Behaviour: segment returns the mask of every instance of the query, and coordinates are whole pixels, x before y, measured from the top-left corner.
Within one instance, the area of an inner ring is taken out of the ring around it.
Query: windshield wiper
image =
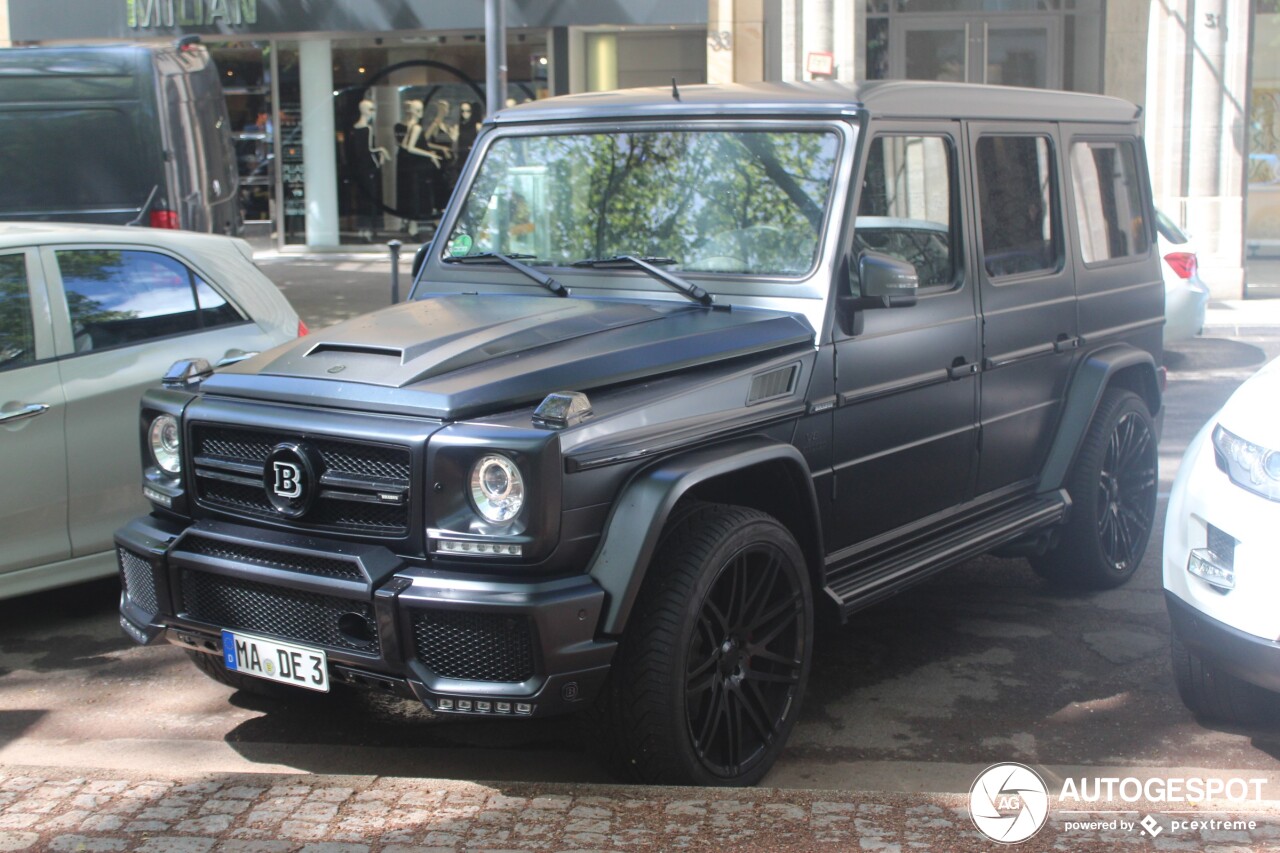
[[[484,252],[471,255],[463,255],[444,258],[444,263],[491,263],[495,261],[505,264],[519,272],[559,297],[567,297],[571,294],[568,288],[553,278],[540,272],[532,267],[523,263],[518,259],[533,259],[537,256],[526,254],[505,254],[493,252]]]
[[[573,262],[573,267],[610,268],[627,268],[641,270],[691,299],[705,306],[713,305],[714,297],[696,284],[659,268],[657,264],[675,264],[675,259],[663,257],[638,257],[630,255],[618,255],[606,258],[589,258]]]

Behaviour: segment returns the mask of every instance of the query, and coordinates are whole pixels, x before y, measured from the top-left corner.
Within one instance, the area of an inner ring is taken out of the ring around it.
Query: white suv
[[[1280,549],[1280,424],[1276,417],[1276,401],[1280,399],[1280,362],[1277,358],[1242,385],[1190,443],[1170,494],[1164,540],[1164,588],[1173,630],[1172,652],[1174,676],[1183,702],[1197,715],[1239,723],[1255,721],[1265,712],[1265,691],[1280,692],[1280,613],[1280,571],[1275,558]]]

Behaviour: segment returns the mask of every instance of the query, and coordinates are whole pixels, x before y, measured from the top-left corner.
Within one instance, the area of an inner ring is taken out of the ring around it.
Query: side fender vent
[[[800,367],[799,363],[794,363],[775,369],[753,376],[747,400],[747,406],[766,401],[788,396],[794,393]]]

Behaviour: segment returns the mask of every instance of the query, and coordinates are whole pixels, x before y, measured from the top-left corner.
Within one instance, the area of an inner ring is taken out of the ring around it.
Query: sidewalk
[[[660,850],[770,851],[873,850],[983,851],[999,846],[979,834],[969,821],[965,796],[769,790],[503,784],[498,786],[428,779],[294,775],[139,776],[114,771],[77,773],[38,767],[6,767],[0,775],[0,851],[139,851],[157,853],[422,853],[429,851]],[[1020,851],[1111,851],[1119,847],[1177,851],[1280,850],[1280,803],[1267,802],[1227,813],[1207,808],[1175,816],[1195,828],[1180,828],[1158,814],[1148,830],[1113,828],[1116,811],[1051,813],[1043,829],[1032,838],[1011,848]],[[1126,803],[1130,826],[1152,811],[1141,803]]]

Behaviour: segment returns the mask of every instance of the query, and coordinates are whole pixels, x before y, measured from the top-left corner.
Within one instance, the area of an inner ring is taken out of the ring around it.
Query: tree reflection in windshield
[[[629,255],[674,257],[680,270],[791,276],[807,273],[815,261],[840,142],[835,131],[651,131],[498,138],[490,147],[447,245],[456,255],[481,252],[530,253],[542,264],[568,265],[577,259]]]

